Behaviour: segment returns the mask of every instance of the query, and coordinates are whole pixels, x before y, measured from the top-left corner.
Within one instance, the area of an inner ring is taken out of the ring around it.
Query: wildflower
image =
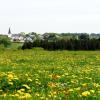
[[[82,92],[82,96],[86,96],[85,97],[90,95],[90,92],[88,91],[84,91],[86,92]]]
[[[13,82],[8,82],[9,85],[13,85]]]
[[[77,79],[73,79],[72,78],[71,83],[77,83],[79,81]]]
[[[70,74],[66,73],[64,74],[67,76]]]
[[[74,89],[77,90],[75,91],[79,91],[81,88],[79,87]]]
[[[9,80],[12,80],[14,78],[13,73],[12,75],[11,73],[7,75]]]
[[[18,77],[14,77],[14,80],[18,80],[19,78]]]
[[[52,94],[56,95],[58,93],[55,91],[53,91]]]
[[[25,76],[28,76],[28,74],[25,74]]]
[[[72,75],[73,79],[74,78],[78,77],[76,75]]]
[[[40,99],[44,100],[45,97],[41,96],[43,97],[40,97]]]
[[[75,91],[72,89],[67,90],[70,92],[71,92]]]
[[[17,90],[17,93],[22,94],[22,91],[21,90]]]
[[[91,93],[94,93],[96,91],[94,90],[90,90]]]
[[[24,89],[20,89],[20,91],[24,92],[26,90]]]
[[[52,74],[48,76],[51,78],[54,79],[58,79],[62,76],[56,74]]]
[[[47,76],[51,77],[49,78],[52,78],[52,74],[51,74]]]
[[[87,83],[85,83],[81,85],[84,87],[87,87]]]
[[[94,87],[98,88],[99,87],[100,87],[99,83],[94,83]]]
[[[35,81],[38,81],[40,79],[36,78]]]
[[[9,94],[9,96],[14,97],[16,96],[13,94]]]
[[[61,86],[63,87],[69,85],[66,83],[62,83]]]
[[[6,94],[5,92],[3,95],[4,97],[8,95]]]
[[[26,84],[25,84],[22,86],[28,89],[30,89],[30,87]]]
[[[3,90],[0,90],[0,92],[3,92]]]
[[[32,79],[28,78],[28,81],[32,82]]]
[[[97,92],[100,94],[100,91]]]
[[[54,88],[52,87],[56,87],[56,83],[50,82],[49,81],[48,86]]]
[[[39,93],[35,93],[36,96],[40,96],[40,94]]]
[[[19,96],[19,99],[25,99],[25,96],[21,95],[23,96]]]
[[[32,97],[31,94],[27,93],[25,93],[25,98],[31,98]]]
[[[51,97],[51,94],[48,94],[48,97]]]
[[[19,97],[18,96],[20,95],[16,93],[15,96]]]
[[[49,100],[46,96],[46,99],[44,100]]]
[[[56,77],[57,79],[61,77],[60,75],[56,75]]]

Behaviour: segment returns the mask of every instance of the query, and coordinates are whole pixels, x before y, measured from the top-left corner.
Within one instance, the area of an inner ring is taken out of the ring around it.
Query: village
[[[11,30],[11,29],[9,26],[8,33],[9,34],[5,35],[5,36],[9,37],[12,43],[13,42],[23,42],[28,41],[33,42],[38,39],[40,40],[44,40],[47,39],[49,41],[53,41],[55,39],[59,39],[63,38],[68,40],[69,39],[74,38],[75,39],[79,39],[81,35],[85,35],[87,38],[92,39],[99,39],[100,37],[100,33],[90,33],[92,34],[84,33],[59,33],[47,32],[43,34],[38,34],[35,32],[31,32],[27,34],[25,34],[25,32],[16,33],[12,33]],[[3,35],[1,34],[0,34],[1,37]]]

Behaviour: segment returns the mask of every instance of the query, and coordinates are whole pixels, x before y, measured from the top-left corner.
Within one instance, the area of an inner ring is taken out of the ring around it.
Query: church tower
[[[8,34],[11,34],[11,31],[9,26]]]
[[[10,26],[8,32],[8,37],[11,37],[11,31]]]

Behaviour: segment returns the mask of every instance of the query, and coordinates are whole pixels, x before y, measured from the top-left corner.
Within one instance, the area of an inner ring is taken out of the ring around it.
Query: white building
[[[12,34],[10,29],[9,27],[8,33],[8,37],[11,38],[12,43],[13,42],[24,42],[25,38],[25,35],[20,33],[18,34]]]

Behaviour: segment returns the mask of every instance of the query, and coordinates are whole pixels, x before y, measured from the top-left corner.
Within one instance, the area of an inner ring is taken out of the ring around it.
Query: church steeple
[[[8,34],[11,34],[11,30],[9,26]]]

